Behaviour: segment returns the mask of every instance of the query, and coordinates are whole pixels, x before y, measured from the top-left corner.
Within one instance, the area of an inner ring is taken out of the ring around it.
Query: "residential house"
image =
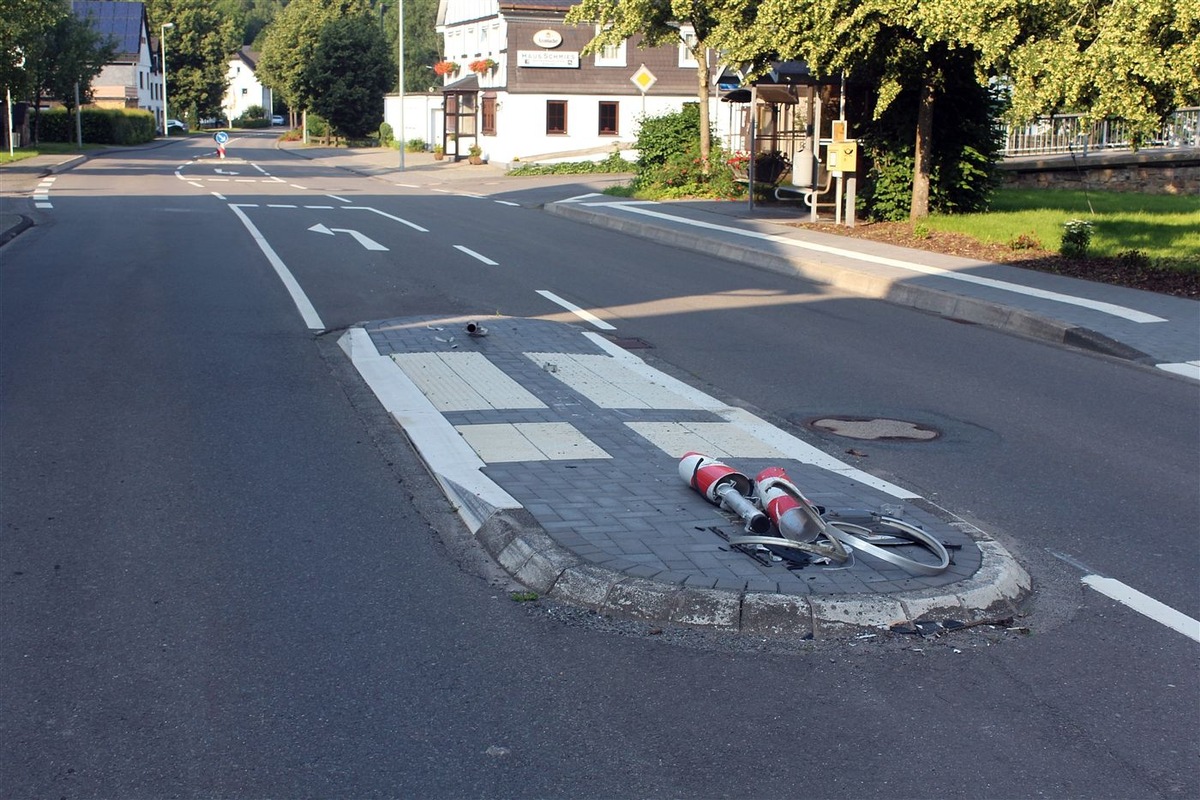
[[[150,38],[148,18],[144,3],[121,0],[71,0],[72,11],[79,19],[88,21],[102,36],[110,37],[116,43],[117,51],[113,61],[105,66],[92,83],[94,105],[106,108],[136,108],[153,112],[161,129],[163,109],[163,84],[159,52],[154,52],[158,42]]]
[[[248,47],[244,46],[230,58],[227,74],[227,88],[222,105],[223,111],[230,122],[239,117],[252,106],[261,106],[269,118],[273,111],[273,93],[271,89],[263,86],[256,76],[257,63],[260,55]]]
[[[441,141],[448,155],[463,159],[474,144],[492,162],[575,160],[604,158],[616,147],[627,148],[635,142],[639,117],[673,111],[696,99],[697,65],[682,40],[677,44],[640,49],[637,37],[592,55],[581,52],[598,31],[595,25],[569,25],[563,19],[575,0],[441,0],[437,22],[444,44],[444,61],[437,66],[443,85]],[[405,130],[400,138],[412,138],[406,106]],[[416,137],[428,127],[418,115]],[[398,119],[387,119],[399,131]],[[691,34],[683,27],[681,38]]]

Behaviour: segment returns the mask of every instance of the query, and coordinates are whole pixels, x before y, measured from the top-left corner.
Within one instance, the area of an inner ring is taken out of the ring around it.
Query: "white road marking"
[[[395,186],[405,188],[421,188],[419,185],[402,183],[394,183]]]
[[[294,209],[299,207],[293,204],[268,204],[267,207],[270,208],[281,208]]]
[[[259,182],[258,179],[244,178],[237,178],[234,182],[245,183],[255,183]]]
[[[197,188],[204,188],[203,184],[200,183],[195,181],[187,181],[189,184]]]
[[[214,172],[217,174],[235,176],[241,173],[234,171],[228,171],[218,168],[214,168]]]
[[[1158,364],[1157,367],[1162,370],[1177,374],[1200,381],[1200,361],[1191,361],[1187,362]]]
[[[600,319],[595,315],[588,311],[570,302],[547,290],[537,290],[538,294],[573,313],[594,326],[602,330],[617,330],[614,326]]]
[[[307,191],[306,187],[300,185],[294,184],[290,184],[291,187],[299,190],[306,191]]]
[[[319,233],[332,236],[339,232],[348,234],[354,238],[357,242],[367,250],[376,251],[387,251],[388,248],[371,239],[360,232],[355,230],[342,228],[329,228],[319,223],[308,228],[308,230]]]
[[[642,373],[647,379],[687,399],[696,407],[708,410],[782,452],[790,459],[813,465],[901,499],[911,499],[920,496],[842,462],[794,436],[766,422],[742,409],[731,407],[689,385],[655,369],[633,354],[598,333],[584,332],[584,336],[631,370]]]
[[[235,213],[245,226],[280,278],[309,329],[317,331],[324,330],[325,326],[312,304],[284,262],[279,257],[261,233],[242,210],[243,207],[258,207],[254,205],[240,206],[236,204],[229,204],[229,208]]]
[[[207,178],[207,180],[214,182],[228,182],[231,180],[228,178]]]
[[[252,163],[251,166],[257,170],[261,173],[265,175],[269,175],[270,173],[260,166]]]
[[[1114,579],[1092,574],[1081,578],[1084,584],[1155,621],[1187,636],[1195,641],[1200,642],[1200,620],[1192,618]]]
[[[595,197],[603,197],[604,195],[597,193],[589,193],[558,201],[562,203],[571,203],[578,202]]]
[[[495,200],[495,203],[508,206],[519,207],[520,204],[515,202],[503,200]]]
[[[344,206],[344,210],[366,210],[400,223],[412,228],[420,232],[430,232],[426,228],[399,217],[387,213],[371,207],[349,206]]]
[[[307,205],[303,207],[307,209],[324,210],[331,210],[335,207],[326,205]]]
[[[223,201],[227,199],[225,196],[220,193],[216,192],[212,192],[213,196],[217,198],[218,199]]]
[[[488,509],[517,509],[522,505],[481,471],[485,465],[463,438],[390,357],[380,355],[365,329],[356,326],[345,333],[339,343],[379,401],[404,430],[447,495],[457,500],[457,511],[472,532],[479,530],[488,515],[477,510],[478,505]]]
[[[606,202],[594,204],[632,213],[663,219],[682,224],[768,241],[786,246],[826,253],[846,258],[889,266],[910,271],[972,283],[1011,292],[1081,307],[1140,323],[1166,322],[1164,318],[1118,305],[1063,294],[1007,282],[914,263],[810,242],[803,242],[772,234],[767,234],[680,217],[642,207],[638,203]]]
[[[346,203],[352,202],[345,198],[330,194],[325,195],[330,198],[339,202]]]
[[[40,202],[35,204],[35,208],[53,208],[52,204],[48,202]]]
[[[454,245],[453,247],[458,250],[488,265],[497,266],[498,263],[462,245]]]

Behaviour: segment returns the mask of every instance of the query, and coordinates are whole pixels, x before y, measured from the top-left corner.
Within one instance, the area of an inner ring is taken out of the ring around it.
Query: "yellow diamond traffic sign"
[[[639,68],[629,79],[644,93],[648,92],[657,79],[651,71],[643,64]]]

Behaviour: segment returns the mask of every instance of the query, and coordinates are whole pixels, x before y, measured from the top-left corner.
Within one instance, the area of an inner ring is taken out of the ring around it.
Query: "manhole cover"
[[[936,438],[940,435],[938,431],[909,421],[881,418],[839,417],[827,417],[814,420],[809,424],[816,429],[844,437],[862,440],[899,440],[928,441]]]

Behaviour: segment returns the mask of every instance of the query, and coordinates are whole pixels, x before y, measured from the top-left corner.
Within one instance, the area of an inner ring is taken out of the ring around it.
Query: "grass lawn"
[[[967,234],[986,243],[1011,244],[1023,236],[1029,237],[1047,250],[1058,251],[1065,221],[1080,218],[1093,223],[1093,231],[1089,254],[1097,256],[1115,256],[1132,251],[1140,251],[1152,261],[1175,266],[1193,266],[1200,270],[1200,197],[1095,191],[1018,189],[999,189],[993,197],[992,210],[985,213],[957,215],[933,215],[924,222],[931,229]]]
[[[54,155],[61,154],[72,155],[87,151],[108,148],[108,145],[86,145],[81,149],[72,143],[43,143],[33,147],[15,148],[11,159],[7,149],[0,150],[0,164],[14,163],[25,159],[43,155]]]

